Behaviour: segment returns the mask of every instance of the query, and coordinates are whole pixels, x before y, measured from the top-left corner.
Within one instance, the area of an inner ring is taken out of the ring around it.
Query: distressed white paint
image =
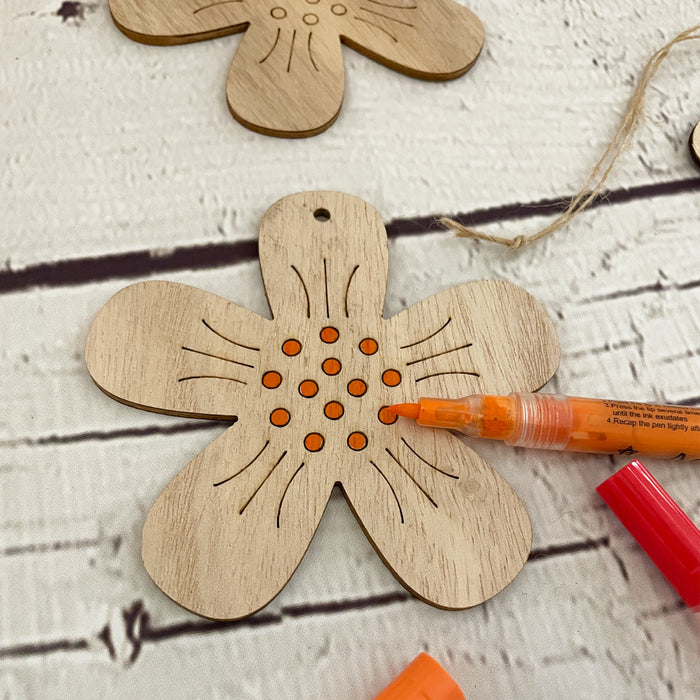
[[[139,562],[139,531],[146,512],[163,485],[221,429],[102,440],[109,432],[192,423],[131,409],[107,399],[92,385],[83,367],[82,348],[90,320],[107,298],[129,281],[113,281],[0,295],[0,650],[86,639],[87,649],[0,656],[0,696],[12,698],[57,697],[370,698],[422,648],[431,652],[453,673],[470,698],[700,697],[698,628],[661,576],[593,491],[625,459],[513,450],[497,443],[477,448],[512,483],[532,514],[536,550],[610,539],[610,544],[532,561],[508,589],[475,610],[447,614],[409,598],[380,562],[339,496],[335,495],[307,556],[283,593],[261,615],[281,614],[280,622],[147,642],[130,665],[134,645],[122,613],[142,601],[153,629],[198,622],[155,589]],[[252,134],[229,118],[222,86],[236,37],[175,48],[143,47],[128,41],[111,26],[104,1],[97,0],[79,24],[54,16],[59,0],[6,0],[0,9],[0,85],[5,98],[0,123],[0,252],[11,267],[89,255],[255,238],[260,214],[278,197],[305,188],[336,188],[364,196],[388,219],[539,200],[573,192],[612,132],[638,68],[653,49],[697,19],[697,2],[658,3],[546,1],[517,10],[512,3],[470,2],[487,27],[487,49],[473,70],[459,81],[436,85],[412,81],[346,51],[348,92],[341,118],[325,135],[293,143]],[[521,284],[545,304],[561,336],[563,364],[548,389],[572,394],[672,402],[700,396],[700,192],[597,208],[554,237],[519,252],[461,241],[440,233],[391,239],[387,315],[457,282],[491,276]],[[649,99],[650,118],[615,172],[611,186],[627,187],[697,176],[687,153],[687,135],[699,112],[698,47],[686,46],[660,71]],[[167,278],[200,286],[267,314],[257,261],[217,270],[174,273]],[[700,525],[700,468],[648,459],[644,463]],[[290,607],[388,596],[390,601],[359,609],[293,616]],[[543,218],[490,227],[513,234],[535,230]],[[109,627],[115,659],[98,636]]]
[[[387,219],[432,213],[445,213],[572,194],[581,184],[619,122],[635,76],[653,50],[698,19],[696,0],[678,0],[670,12],[665,3],[547,1],[515,7],[511,1],[474,0],[470,5],[483,21],[488,35],[483,55],[466,77],[446,83],[421,82],[395,73],[345,48],[347,95],[339,121],[322,136],[303,140],[280,140],[252,133],[230,118],[224,95],[225,76],[239,36],[175,47],[142,46],[129,40],[112,25],[104,0],[96,0],[80,22],[55,16],[61,0],[4,0],[0,9],[0,82],[4,95],[0,131],[0,206],[5,224],[3,259],[16,269],[38,261],[254,237],[257,222],[271,201],[301,189],[335,189],[356,194],[373,203]],[[649,119],[611,179],[613,187],[690,177],[694,171],[685,145],[688,132],[697,119],[700,76],[691,46],[683,46],[662,68],[649,97]]]

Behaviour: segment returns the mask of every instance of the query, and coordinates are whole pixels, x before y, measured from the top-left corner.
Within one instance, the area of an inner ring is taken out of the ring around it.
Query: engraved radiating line
[[[472,346],[472,343],[468,343],[461,346],[454,348],[449,349],[421,358],[411,361],[406,363],[406,366],[410,366],[431,359],[453,352],[467,348]]]
[[[398,4],[393,4],[385,2],[382,2],[378,0],[367,0],[370,2],[377,5],[389,8],[396,9],[409,10],[413,10],[417,9],[417,5],[406,6]]]
[[[457,374],[468,375],[476,377],[480,377],[480,374],[475,372],[461,371],[447,371],[443,372],[439,372],[426,375],[415,380],[416,383],[423,380],[438,376],[449,375],[453,375]]]
[[[444,471],[435,465],[429,462],[423,457],[402,437],[401,440],[412,453],[420,460],[429,467],[439,472],[444,475],[454,479],[459,479],[459,475],[454,475]]]
[[[286,449],[277,461],[255,490],[253,493],[243,506],[239,512],[241,515],[247,507],[280,463],[287,453]]]
[[[434,506],[438,508],[437,503],[433,499],[427,492],[405,468],[394,454],[387,448],[384,449],[389,455],[398,465],[402,470],[411,480],[415,485]]]
[[[277,27],[277,33],[276,37],[272,46],[268,52],[259,62],[261,64],[265,62],[270,56],[273,52],[277,46],[280,38],[281,28]]]
[[[221,333],[216,330],[204,319],[202,319],[202,322],[206,328],[213,332],[216,335],[228,342],[234,345],[242,348],[251,350],[256,351],[260,351],[260,348],[243,344],[233,340],[225,336]]]
[[[354,16],[353,18],[361,22],[365,23],[374,27],[378,29],[388,35],[394,42],[398,43],[398,39],[386,29],[375,23],[363,18],[358,16]]]
[[[325,299],[326,313],[326,317],[328,318],[330,317],[329,312],[329,305],[328,286],[327,263],[326,259],[324,257],[323,261],[324,281]]]
[[[198,375],[196,376],[183,377],[176,380],[179,382],[191,380],[196,379],[206,379],[204,378],[213,379],[220,379],[240,383],[245,385],[248,384],[244,381],[239,379],[227,377],[212,375]]]
[[[309,57],[314,69],[319,72],[319,69],[314,60],[311,47],[311,40],[314,32],[310,32],[308,36],[307,47]]]
[[[229,481],[239,475],[254,463],[266,449],[270,443],[268,439],[261,449],[250,462],[237,472],[231,476],[219,482],[214,483],[213,486],[216,487],[221,485]]]
[[[442,331],[448,326],[452,319],[450,316],[448,319],[439,329],[422,339],[408,344],[406,345],[400,346],[400,349],[406,349],[422,343],[434,337]]]
[[[290,72],[291,62],[292,64],[292,58],[294,51],[295,39],[297,30],[295,28],[293,31],[291,44],[287,67],[287,72]]]
[[[292,264],[291,267],[298,277],[302,285],[306,298],[307,311],[306,314],[307,318],[310,318],[310,299],[307,287],[300,273],[297,268]]]
[[[193,14],[197,14],[201,11],[217,6],[225,4],[239,3],[244,1],[242,0],[220,0],[219,2],[215,2],[198,8],[193,11]],[[372,1],[374,0],[369,0]]]
[[[391,490],[394,497],[399,510],[401,522],[403,525],[404,519],[403,512],[398,498],[394,488],[388,479],[375,463],[371,460],[369,460],[370,464],[376,469],[383,478]]]
[[[372,14],[379,17],[410,27],[414,27],[414,25],[408,22],[403,21],[384,14],[374,10],[368,8],[360,7],[360,11],[364,11]]]
[[[280,518],[282,505],[288,490],[297,475],[304,466],[304,462],[302,462],[292,476],[290,480],[285,488],[283,493],[278,507],[276,523],[278,529],[280,526]]]
[[[345,313],[346,318],[349,317],[348,304],[348,296],[350,285],[356,273],[359,268],[359,264],[356,264],[351,272],[346,286],[344,303]]]
[[[210,353],[204,351],[193,349],[182,345],[182,350],[188,351],[194,353],[229,362],[230,363],[249,368],[254,368],[254,365],[234,360],[221,356]]]

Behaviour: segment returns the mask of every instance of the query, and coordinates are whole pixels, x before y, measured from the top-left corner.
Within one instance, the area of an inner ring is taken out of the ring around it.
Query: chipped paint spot
[[[69,19],[82,20],[84,17],[85,8],[81,2],[64,0],[56,13],[56,15],[62,18],[62,22],[65,22]]]

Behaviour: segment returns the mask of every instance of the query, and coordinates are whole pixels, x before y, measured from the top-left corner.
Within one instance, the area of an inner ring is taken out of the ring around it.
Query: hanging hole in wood
[[[330,220],[331,216],[330,212],[324,208],[319,208],[314,211],[314,217],[317,221],[322,222],[326,222]]]

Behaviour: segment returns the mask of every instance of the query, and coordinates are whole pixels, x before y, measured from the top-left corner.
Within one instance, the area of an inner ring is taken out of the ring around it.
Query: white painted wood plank
[[[247,131],[230,117],[224,98],[225,75],[239,37],[230,37],[177,47],[143,46],[129,40],[112,25],[105,2],[83,3],[84,19],[63,21],[57,14],[59,0],[5,0],[0,8],[0,85],[5,96],[0,131],[0,209],[3,213],[3,261],[17,269],[40,261],[255,237],[259,218],[272,201],[299,189],[336,189],[360,195],[377,206],[385,218],[453,212],[571,194],[578,188],[614,131],[635,79],[647,57],[666,40],[697,21],[696,0],[678,0],[671,11],[663,3],[573,2],[547,0],[518,11],[510,3],[475,0],[469,3],[486,25],[487,43],[481,59],[465,77],[448,83],[428,83],[401,76],[346,49],[347,95],[339,121],[325,134],[301,141],[269,138]],[[697,171],[688,154],[687,137],[698,117],[700,80],[693,46],[686,45],[660,70],[649,97],[649,118],[614,174],[611,187],[692,177]]]
[[[174,698],[209,697],[264,698],[269,697],[370,699],[422,649],[442,661],[470,698],[519,697],[623,698],[642,697],[691,699],[700,692],[700,680],[694,670],[700,644],[696,628],[687,611],[660,612],[660,606],[639,612],[651,590],[640,589],[641,600],[630,597],[621,570],[609,552],[602,550],[532,563],[501,596],[473,610],[454,613],[436,610],[415,600],[398,601],[377,608],[283,619],[280,623],[177,637],[156,643],[145,642],[132,666],[125,670],[133,646],[125,644],[116,660],[110,661],[106,648],[96,645],[85,650],[4,661],[0,690],[12,697],[32,697],[38,687],[46,698],[93,696],[98,687],[108,698],[135,697]],[[555,587],[557,596],[543,596],[541,591]],[[661,602],[673,605],[673,600],[660,591]]]

